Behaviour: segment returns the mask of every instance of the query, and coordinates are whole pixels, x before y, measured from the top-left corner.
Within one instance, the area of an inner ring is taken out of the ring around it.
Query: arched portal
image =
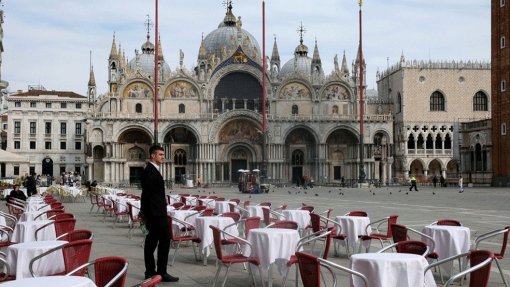
[[[179,127],[175,127],[166,134],[164,138],[164,142],[168,147],[167,155],[169,167],[169,177],[172,178],[175,183],[184,184],[188,180],[196,180],[197,176],[195,168],[197,153],[197,144],[198,140],[197,137],[193,131],[186,127],[183,126]]]
[[[103,159],[105,155],[105,152],[103,147],[99,145],[98,145],[93,148],[93,165],[92,176],[91,181],[96,180],[100,182],[104,182],[104,164]]]
[[[421,161],[416,159],[417,160],[412,161],[410,167],[410,173],[411,175],[420,176],[424,174],[424,169],[423,165]]]
[[[329,135],[326,141],[327,145],[327,167],[326,176],[331,181],[336,181],[340,182],[342,178],[347,179],[352,179],[357,178],[356,169],[357,156],[359,148],[358,139],[351,131],[344,129],[337,129]]]
[[[118,145],[113,152],[119,151],[122,153],[115,156],[120,157],[126,160],[124,167],[120,167],[118,163],[112,163],[115,167],[113,170],[112,178],[115,178],[120,181],[126,181],[128,178],[130,184],[140,184],[141,180],[141,176],[146,160],[148,156],[146,151],[148,151],[153,142],[152,137],[144,129],[133,127],[121,133],[118,139]],[[126,173],[128,174],[126,179]]]
[[[53,161],[51,158],[47,157],[42,161],[42,170],[41,174],[45,175],[49,175],[53,176]]]
[[[314,136],[307,128],[299,127],[289,133],[285,140],[286,155],[290,164],[289,176],[293,183],[299,185],[303,183],[303,177],[306,176],[316,177],[316,168],[315,161],[318,157],[317,152],[317,144]]]
[[[238,182],[239,180],[240,173],[238,172],[240,169],[244,170],[248,170],[253,167],[252,161],[253,157],[252,153],[246,146],[238,145],[230,150],[228,157],[230,161],[230,170],[232,171],[231,176],[231,182]]]

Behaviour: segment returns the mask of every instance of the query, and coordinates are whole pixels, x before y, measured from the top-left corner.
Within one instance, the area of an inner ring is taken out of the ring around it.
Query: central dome
[[[240,45],[243,50],[252,60],[259,61],[261,58],[259,45],[255,38],[248,32],[242,28],[242,23],[240,17],[236,21],[236,17],[232,14],[232,7],[230,4],[223,21],[218,26],[218,28],[208,34],[203,40],[203,46],[205,54],[200,56],[210,60],[213,56],[217,59],[224,60],[235,52]]]
[[[142,54],[137,53],[135,57],[129,61],[128,65],[130,69],[134,71],[141,70],[145,72],[153,77],[154,75],[154,65],[155,61],[154,57],[155,51],[155,45],[150,42],[150,37],[148,33],[146,42],[141,46]],[[170,71],[169,65],[164,61],[161,50],[158,52],[161,65],[161,69],[159,71],[159,77],[163,78],[169,75]]]

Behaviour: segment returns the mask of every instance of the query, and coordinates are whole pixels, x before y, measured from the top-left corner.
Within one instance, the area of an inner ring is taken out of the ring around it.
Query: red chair
[[[125,216],[129,216],[129,208],[126,206],[122,206],[124,207],[122,211],[120,211],[121,204],[114,200],[112,202],[113,213],[115,216],[115,218],[113,222],[113,228],[115,228],[115,225],[117,221]]]
[[[34,220],[39,220],[39,218],[42,218],[45,214],[47,219],[51,219],[58,214],[60,214],[64,213],[64,210],[60,209],[52,209],[41,213],[34,217]]]
[[[157,284],[161,282],[161,275],[155,275],[150,278],[143,281],[138,284],[131,286],[134,287],[152,287],[157,286]]]
[[[268,228],[276,228],[291,229],[298,230],[299,227],[297,222],[293,221],[289,221],[285,220],[286,221],[277,221],[265,227]]]
[[[91,266],[93,266],[94,272],[94,281],[97,287],[123,287],[125,283],[127,272],[128,267],[128,263],[127,259],[123,257],[113,256],[98,258],[91,262],[85,264],[66,274],[68,276],[77,274],[77,272],[84,272]],[[91,275],[91,272],[87,273]]]
[[[366,277],[362,274],[345,267],[336,264],[330,261],[319,258],[316,256],[302,252],[296,252],[296,256],[298,261],[301,278],[303,283],[304,287],[321,287],[321,266],[330,272],[333,278],[333,282],[336,282],[336,275],[331,269],[337,269],[344,272],[360,277],[363,281],[366,287],[368,287],[368,281]]]
[[[64,213],[58,213],[50,217],[47,218],[53,220],[62,219],[75,218],[73,214],[69,213],[62,212]]]
[[[418,255],[425,256],[429,253],[429,248],[426,243],[422,241],[412,240],[403,240],[405,241],[400,241],[392,244],[376,252],[377,253],[382,253],[390,249],[395,248],[398,254],[399,253],[403,253],[414,254]]]
[[[344,241],[345,243],[346,252],[349,257],[350,253],[347,234],[342,233],[341,226],[340,224],[336,222],[318,214],[312,213],[310,215],[311,218],[312,232],[316,233],[317,232],[328,228],[328,223],[330,222],[335,226],[332,231],[331,238],[333,241],[334,250],[335,256],[339,256],[335,240]],[[321,221],[325,223],[324,225],[321,225]]]
[[[221,230],[213,225],[208,226],[212,229],[214,240],[214,244],[217,257],[219,262],[218,267],[213,284],[214,287],[219,276],[223,264],[227,267],[224,280],[223,281],[222,286],[225,286],[229,270],[232,264],[243,263],[249,263],[254,265],[258,267],[260,276],[262,282],[262,273],[260,267],[260,262],[258,258],[252,257],[246,257],[240,253],[225,255],[223,254],[222,233],[230,237],[243,242],[251,247],[250,242]],[[252,278],[254,284],[255,284],[255,280],[250,267],[249,272]]]
[[[270,209],[270,207],[265,206],[264,205],[262,209],[263,211],[263,220],[265,225],[267,226],[277,221],[279,221],[279,218],[283,217],[283,215],[277,212]]]
[[[240,203],[240,199],[234,198],[233,199],[229,199],[229,201],[233,202],[237,202],[236,203],[238,206]]]
[[[353,216],[368,217],[368,213],[364,211],[354,210],[356,211],[351,211],[345,214],[345,216]]]
[[[198,260],[196,251],[196,247],[194,243],[200,243],[201,239],[192,233],[191,234],[192,230],[187,228],[194,227],[186,222],[178,219],[167,216],[169,226],[170,238],[171,242],[178,242],[170,265],[172,266],[174,263],[176,255],[180,247],[181,242],[191,242],[195,255],[195,259],[198,263]],[[183,226],[181,229],[185,231],[181,234],[175,236],[174,232],[174,222]]]
[[[425,274],[430,269],[445,263],[448,262],[465,257],[469,258],[470,268],[463,271],[450,277],[444,286],[449,286],[454,281],[459,279],[463,279],[467,274],[470,274],[469,283],[469,287],[487,287],[491,271],[491,262],[495,259],[494,255],[491,251],[483,250],[471,250],[469,252],[453,256],[439,261],[435,263],[431,264],[425,269]]]
[[[41,254],[36,256],[30,260],[29,266],[29,270],[32,276],[33,277],[37,277],[33,269],[33,264],[35,262],[51,253],[61,250],[63,255],[64,261],[64,265],[65,273],[69,273],[83,265],[87,263],[90,257],[91,250],[92,246],[92,240],[85,239],[71,242],[65,244],[51,249]],[[86,271],[85,269],[81,269],[73,273],[79,276],[84,276]],[[56,275],[61,275],[59,274],[53,274]]]
[[[214,214],[214,209],[212,208],[207,208],[203,210],[200,214],[200,216],[213,216]]]
[[[90,203],[91,203],[91,207],[89,211],[90,214],[94,208],[94,207],[98,207],[98,200],[97,195],[93,194],[94,193],[89,193]]]
[[[102,207],[103,208],[104,208],[105,202],[102,196],[96,194],[94,195],[96,202],[97,200],[97,206],[96,215]],[[109,204],[108,205],[109,207]]]
[[[37,242],[38,238],[38,233],[43,229],[50,225],[54,225],[55,227],[55,231],[56,237],[58,237],[65,233],[67,233],[75,229],[76,219],[74,218],[66,218],[64,219],[58,219],[48,223],[36,229],[35,234],[35,238]]]
[[[13,228],[9,226],[0,225],[0,248],[9,246],[16,243],[11,241],[13,230]]]
[[[66,241],[71,242],[79,240],[83,240],[85,239],[92,240],[94,236],[93,232],[89,230],[81,229],[79,230],[74,230],[67,233],[65,233],[56,238],[56,240],[62,240]]]
[[[368,234],[368,228],[374,225],[375,231],[370,234],[371,235],[364,235],[360,236],[361,240],[364,241],[375,239],[379,240],[383,249],[385,241],[391,242],[392,236],[391,225],[397,223],[398,215],[389,215],[391,216],[369,223],[365,229],[365,233]],[[382,233],[383,231],[378,229],[386,222],[386,232]],[[367,246],[366,251],[368,254],[370,247],[370,242]],[[361,252],[361,248],[363,244],[360,244],[359,248],[359,252]]]
[[[479,235],[475,240],[475,249],[478,249],[479,244],[485,240],[499,236],[503,235],[501,246],[501,248],[498,253],[494,253],[494,260],[498,268],[504,284],[507,287],[508,287],[504,274],[500,265],[499,260],[503,260],[506,249],[507,244],[510,231],[510,226],[506,226],[505,228],[496,230]]]
[[[106,220],[106,217],[108,214],[113,215],[114,210],[115,210],[114,206],[113,201],[107,199],[103,197],[101,197],[102,204],[101,205],[103,209],[104,215],[103,220],[103,224]]]
[[[226,212],[221,214],[218,216],[225,217],[229,217],[233,219],[236,224],[238,223],[241,217],[241,214],[237,212]]]
[[[1,211],[0,212],[0,217],[3,217],[5,221],[6,225],[7,226],[13,228],[14,228],[17,222],[17,218],[14,216],[8,213]]]
[[[314,210],[314,207],[313,206],[305,205],[301,207],[300,210],[306,210],[310,212],[311,214]]]
[[[433,225],[437,225],[450,226],[461,226],[463,225],[459,222],[461,221],[450,219],[441,219],[435,222],[431,224]]]
[[[173,209],[178,209],[182,208],[185,204],[181,202],[177,202],[170,205],[173,207],[175,208]]]
[[[271,207],[271,203],[269,202],[261,202],[263,203],[259,203],[258,206],[264,206]]]
[[[138,225],[139,226],[141,222],[141,220],[139,216],[135,216],[135,213],[133,213],[137,210],[139,215],[139,211],[140,209],[132,204],[131,202],[127,202],[128,208],[128,213],[130,220],[128,235],[129,240],[130,239],[132,238],[132,234],[134,227]]]

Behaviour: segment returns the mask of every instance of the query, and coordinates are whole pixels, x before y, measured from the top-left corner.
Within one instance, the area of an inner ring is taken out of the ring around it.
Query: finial
[[[153,23],[150,18],[150,16],[151,15],[147,14],[147,19],[144,23],[146,27],[147,31],[147,38],[151,37],[150,36],[150,30],[152,26],[153,28]]]
[[[301,24],[298,30],[297,31],[300,35],[300,43],[303,44],[303,36],[306,31],[306,29],[304,27],[302,21]]]
[[[232,10],[232,0],[225,0],[224,2],[223,0],[223,5],[227,8],[227,12],[231,10]]]
[[[362,0],[358,0],[358,3],[360,7],[361,8],[363,0],[362,2]]]
[[[276,41],[276,34],[273,34],[274,38],[275,43]]]
[[[204,32],[202,32],[201,40],[203,41],[204,37]]]

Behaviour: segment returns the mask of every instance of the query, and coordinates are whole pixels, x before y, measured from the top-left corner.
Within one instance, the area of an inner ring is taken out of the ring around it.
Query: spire
[[[308,52],[308,48],[307,46],[303,44],[303,36],[306,31],[306,30],[303,26],[302,21],[301,24],[298,30],[297,31],[300,35],[300,45],[297,46],[294,53],[295,55],[306,56],[307,56]]]
[[[201,44],[199,50],[199,59],[203,60],[207,60],[207,53],[206,49],[205,44],[203,33],[202,32],[202,37]]]
[[[317,39],[315,39],[315,44],[314,51],[312,59],[312,65],[321,65],[321,61],[318,48]]]
[[[235,27],[237,22],[237,20],[235,16],[232,12],[232,1],[230,0],[224,1],[227,8],[227,10],[226,14],[224,18],[223,24],[226,26],[231,27]]]
[[[158,60],[163,61],[164,61],[164,58],[162,48],[160,35],[158,35]]]
[[[280,63],[280,58],[278,49],[277,45],[276,34],[274,37],[274,43],[272,52],[271,61],[272,62],[276,62]]]
[[[88,86],[91,87],[95,87],[96,85],[94,73],[93,68],[91,56],[92,55],[92,51],[90,51],[90,72]]]
[[[153,54],[155,50],[155,46],[150,41],[150,30],[153,25],[152,20],[151,22],[150,17],[151,16],[147,15],[147,21],[146,19],[145,24],[147,31],[147,33],[146,38],[147,38],[146,42],[142,45],[141,50],[142,48],[142,53],[147,54]]]
[[[349,74],[349,69],[347,63],[345,52],[345,51],[344,49],[343,57],[342,61],[341,72],[345,74]]]
[[[118,56],[117,51],[116,42],[115,33],[114,31],[112,45],[110,54],[109,58],[112,59],[117,57]]]
[[[403,63],[405,62],[405,58],[403,50],[402,51],[400,59],[400,62]]]

